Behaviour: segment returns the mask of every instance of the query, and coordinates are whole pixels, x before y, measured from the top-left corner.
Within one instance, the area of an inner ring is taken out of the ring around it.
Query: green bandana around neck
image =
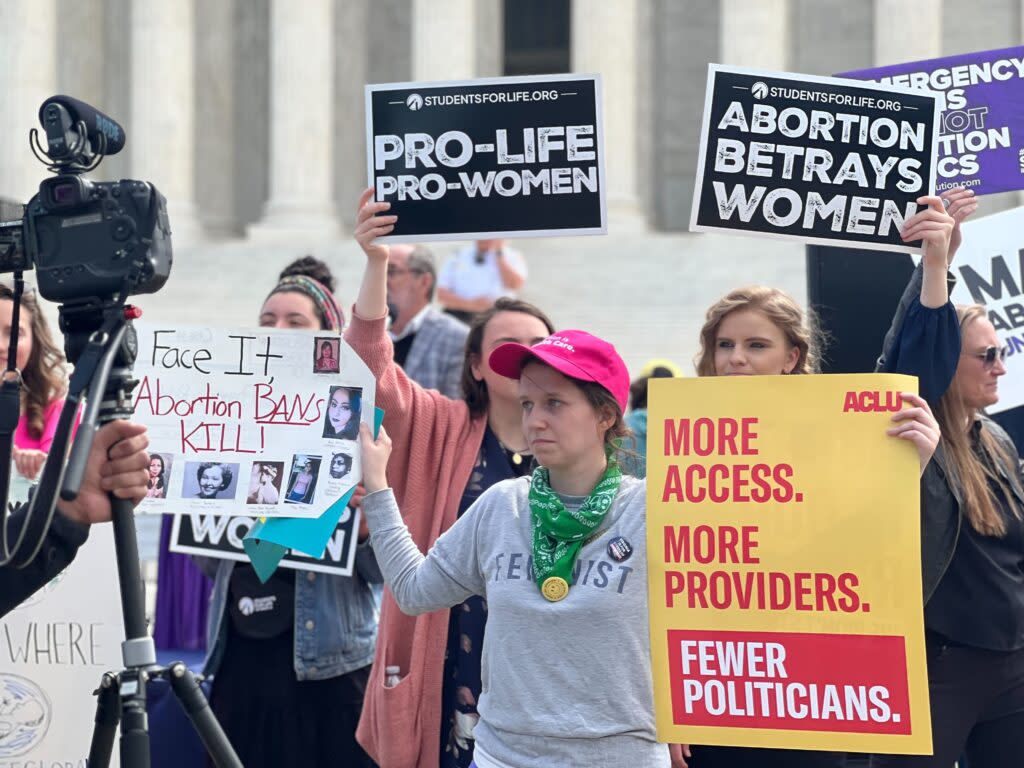
[[[607,468],[598,483],[578,510],[568,510],[550,485],[548,469],[540,465],[533,471],[528,500],[532,516],[532,548],[535,582],[548,600],[559,600],[567,594],[567,589],[551,593],[543,586],[548,579],[554,577],[564,580],[566,586],[572,584],[572,573],[576,560],[585,541],[600,525],[617,494],[621,483],[622,473],[616,461],[609,460]]]

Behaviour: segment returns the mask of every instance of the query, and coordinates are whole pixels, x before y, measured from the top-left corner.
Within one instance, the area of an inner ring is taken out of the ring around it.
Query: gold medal
[[[569,585],[565,579],[555,576],[551,576],[544,580],[541,586],[542,595],[549,601],[554,602],[560,601],[566,597],[569,591]]]

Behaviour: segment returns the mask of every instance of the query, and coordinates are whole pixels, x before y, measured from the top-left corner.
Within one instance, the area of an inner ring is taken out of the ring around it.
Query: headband
[[[320,282],[306,275],[290,275],[281,279],[269,295],[285,291],[296,291],[309,297],[323,317],[326,325],[325,330],[340,331],[344,330],[344,316],[332,293]]]

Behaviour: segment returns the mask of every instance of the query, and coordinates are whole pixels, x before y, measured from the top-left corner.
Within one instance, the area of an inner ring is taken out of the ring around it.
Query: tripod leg
[[[146,687],[148,676],[147,672],[129,668],[121,674],[120,696],[121,700],[121,728],[120,749],[121,765],[127,768],[150,768],[150,754],[146,705]]]
[[[93,694],[97,696],[95,723],[88,758],[88,765],[94,768],[108,768],[112,752],[115,734],[120,718],[121,705],[117,679],[115,675],[106,672],[101,681],[100,688]]]
[[[193,724],[214,764],[218,768],[243,768],[242,764],[213,713],[194,675],[183,662],[176,662],[169,667],[168,676],[172,689]]]

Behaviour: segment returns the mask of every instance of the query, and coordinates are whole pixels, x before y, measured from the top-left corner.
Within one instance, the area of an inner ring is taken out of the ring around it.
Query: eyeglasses
[[[972,353],[963,356],[968,356],[976,358],[982,361],[984,369],[989,369],[993,367],[997,359],[1003,364],[1009,352],[1008,347],[1002,347],[990,346],[980,353]]]
[[[389,266],[386,273],[388,278],[392,278],[404,274],[423,274],[423,270],[411,269],[405,269]]]

